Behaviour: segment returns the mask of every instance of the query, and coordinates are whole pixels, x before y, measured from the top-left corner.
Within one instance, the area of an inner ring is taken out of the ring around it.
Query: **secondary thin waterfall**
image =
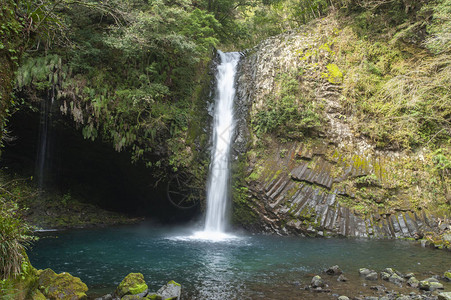
[[[240,56],[238,52],[225,53],[218,51],[221,59],[221,62],[217,69],[216,82],[217,80],[217,95],[215,101],[213,128],[213,148],[211,154],[211,161],[207,186],[207,211],[204,231],[209,232],[224,232],[226,225],[226,212],[230,195],[229,187],[230,185],[230,151],[235,124],[233,109],[233,105],[235,94],[235,78],[237,66]]]

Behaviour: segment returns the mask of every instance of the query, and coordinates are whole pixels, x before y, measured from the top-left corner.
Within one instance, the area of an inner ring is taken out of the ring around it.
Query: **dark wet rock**
[[[331,275],[339,275],[343,273],[339,266],[337,265],[333,265],[335,266],[329,267],[326,271],[325,270],[326,274]]]
[[[359,271],[359,275],[362,276],[366,276],[372,272],[373,272],[373,271],[366,268],[360,268]]]
[[[419,281],[414,277],[410,277],[407,282],[407,286],[408,285],[414,288],[417,288],[419,284]]]
[[[373,272],[375,271],[371,272],[365,276],[366,281],[367,280],[374,281],[378,279],[378,275],[377,272]]]
[[[325,286],[325,282],[324,281],[320,276],[317,275],[313,277],[311,282],[311,286],[314,288],[320,287],[324,287]]]
[[[168,299],[173,300],[180,300],[181,292],[181,285],[177,283],[174,281],[169,281],[167,284],[160,288],[157,292],[157,294],[161,295],[163,299],[168,300]]]
[[[451,300],[451,292],[442,292],[438,294],[438,300]]]
[[[117,288],[115,294],[119,297],[123,298],[122,297],[126,295],[137,295],[147,291],[148,287],[145,281],[144,282],[144,278],[143,274],[139,273],[130,273],[124,278]]]
[[[348,281],[348,278],[346,277],[342,274],[338,276],[337,281],[341,282],[345,282]]]
[[[402,277],[395,273],[390,276],[389,281],[390,282],[397,284],[401,284],[406,281],[402,278]]]

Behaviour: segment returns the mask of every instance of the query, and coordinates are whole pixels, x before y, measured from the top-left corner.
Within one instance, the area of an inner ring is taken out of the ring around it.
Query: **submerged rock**
[[[130,273],[124,278],[117,288],[115,294],[119,297],[121,298],[126,295],[135,295],[140,294],[144,292],[149,288],[144,280],[144,278],[143,274],[139,273]]]
[[[344,282],[348,281],[348,278],[346,277],[342,274],[338,276],[337,281]]]
[[[157,294],[162,296],[162,299],[169,300],[180,300],[181,292],[181,285],[177,283],[174,281],[169,281],[167,284],[160,288],[157,292]],[[157,298],[152,298],[155,299],[159,299]]]
[[[46,298],[50,299],[73,300],[82,299],[86,299],[87,297],[86,293],[88,289],[86,285],[77,277],[72,276],[68,273],[64,272],[60,274],[56,274],[52,269],[46,269],[38,272],[39,277],[38,280],[38,286],[41,292]],[[37,294],[36,299],[39,299],[40,294]]]

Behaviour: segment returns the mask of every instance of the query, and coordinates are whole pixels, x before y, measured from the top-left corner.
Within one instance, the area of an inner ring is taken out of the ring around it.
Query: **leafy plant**
[[[22,270],[24,259],[25,248],[34,240],[34,238],[31,233],[31,227],[22,221],[18,214],[19,208],[16,202],[7,200],[1,196],[0,201],[0,279],[6,279],[17,276]]]

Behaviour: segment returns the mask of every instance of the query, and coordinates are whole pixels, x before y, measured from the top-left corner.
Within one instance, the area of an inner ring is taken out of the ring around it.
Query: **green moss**
[[[144,280],[144,278],[143,274],[139,273],[130,273],[125,277],[119,285],[116,290],[116,294],[120,297],[124,296],[125,295],[135,295],[144,292],[148,287]]]

